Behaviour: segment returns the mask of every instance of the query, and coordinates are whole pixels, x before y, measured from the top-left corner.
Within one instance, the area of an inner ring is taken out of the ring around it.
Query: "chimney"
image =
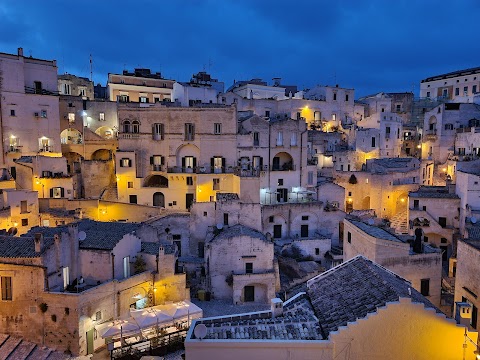
[[[24,48],[20,47],[18,49],[18,54],[19,58],[21,55],[23,57],[24,56],[23,49]]]
[[[465,302],[456,302],[456,304],[455,319],[458,324],[468,327],[470,326],[472,313],[471,312],[471,305]]]
[[[43,234],[39,233],[36,233],[34,238],[35,250],[36,253],[40,253],[43,247]]]
[[[271,306],[272,318],[275,318],[283,315],[283,301],[279,298],[275,298],[271,299]]]

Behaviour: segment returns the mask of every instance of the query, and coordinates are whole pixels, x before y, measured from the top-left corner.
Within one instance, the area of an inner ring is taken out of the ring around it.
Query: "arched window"
[[[123,132],[125,133],[129,133],[130,131],[130,122],[128,121],[124,121],[123,124]]]
[[[140,125],[138,121],[137,122],[136,120],[132,122],[132,133],[139,133],[139,125]]]

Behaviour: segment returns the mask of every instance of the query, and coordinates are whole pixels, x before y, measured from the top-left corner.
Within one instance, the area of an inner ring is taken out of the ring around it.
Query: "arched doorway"
[[[63,130],[60,135],[61,137],[61,143],[70,145],[71,144],[82,144],[82,134],[77,130],[73,128],[70,128]]]
[[[294,168],[293,159],[291,155],[286,152],[281,152],[276,154],[273,158],[272,165],[272,171],[284,171],[295,170]]]
[[[105,139],[113,139],[115,134],[113,129],[107,126],[102,126],[95,130],[95,133]]]
[[[161,207],[165,207],[165,198],[163,193],[161,192],[155,192],[153,195],[153,206]]]
[[[407,193],[403,193],[399,195],[396,202],[396,210],[395,214],[397,214],[402,213],[407,211],[408,198],[408,194]]]

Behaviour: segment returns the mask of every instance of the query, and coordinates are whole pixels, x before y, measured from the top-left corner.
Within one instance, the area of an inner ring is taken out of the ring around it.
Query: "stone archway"
[[[64,144],[70,145],[75,144],[82,144],[82,136],[81,132],[76,129],[72,128],[68,128],[68,129],[63,130],[60,135],[61,137],[61,143]]]
[[[104,149],[99,149],[92,153],[91,160],[104,160],[102,161],[111,160],[112,155],[110,150]]]

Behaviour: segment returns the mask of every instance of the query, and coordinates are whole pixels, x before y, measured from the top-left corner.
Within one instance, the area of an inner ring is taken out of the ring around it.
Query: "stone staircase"
[[[391,228],[395,229],[395,232],[399,234],[408,234],[408,227],[407,210],[397,213],[391,220]]]
[[[11,360],[51,360],[72,359],[74,358],[62,352],[53,350],[45,347],[37,345],[31,342],[23,340],[22,338],[15,337],[4,334],[0,334],[0,359]]]

